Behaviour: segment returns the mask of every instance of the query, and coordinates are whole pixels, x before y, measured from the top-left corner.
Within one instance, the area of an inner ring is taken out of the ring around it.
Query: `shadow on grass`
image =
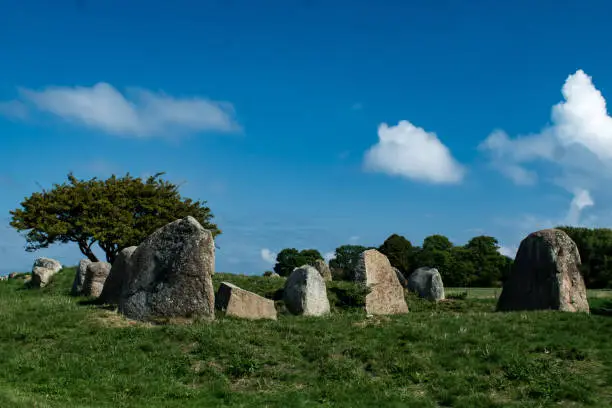
[[[612,300],[607,299],[596,303],[595,307],[591,307],[590,312],[595,315],[610,316],[612,316]]]

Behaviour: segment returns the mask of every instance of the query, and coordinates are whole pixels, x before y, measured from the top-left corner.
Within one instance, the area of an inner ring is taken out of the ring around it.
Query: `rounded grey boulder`
[[[286,307],[292,314],[310,316],[320,316],[330,312],[330,305],[327,296],[325,281],[323,277],[315,267],[309,265],[305,265],[294,270],[286,281],[283,294]]]
[[[407,286],[408,290],[416,293],[421,297],[433,301],[443,300],[445,298],[443,282],[439,272],[436,268],[422,267],[414,271],[409,277]]]

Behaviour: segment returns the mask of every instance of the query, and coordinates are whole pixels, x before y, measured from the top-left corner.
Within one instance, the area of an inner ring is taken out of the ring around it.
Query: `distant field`
[[[464,288],[450,287],[445,289],[445,295],[454,295],[467,292],[467,297],[475,299],[482,299],[491,298],[496,299],[501,293],[501,288]],[[608,289],[595,289],[586,291],[589,298],[612,298],[612,290]]]

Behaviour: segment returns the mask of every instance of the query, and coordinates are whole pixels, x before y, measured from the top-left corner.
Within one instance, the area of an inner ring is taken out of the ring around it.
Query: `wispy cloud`
[[[400,122],[395,126],[389,126],[385,123],[380,125],[378,131],[379,141],[366,152],[364,160],[364,168],[370,171],[379,172],[423,182],[442,184],[454,184],[459,183],[463,180],[465,173],[465,168],[454,159],[450,151],[438,138],[435,133],[428,132],[405,120]]]
[[[124,94],[108,83],[100,82],[90,87],[80,86],[69,87],[65,86],[50,86],[41,90],[19,89],[19,100],[0,102],[0,114],[8,115],[25,119],[28,109],[51,114],[66,121],[106,132],[115,135],[140,137],[163,136],[179,133],[194,133],[210,131],[223,132],[232,132],[241,130],[235,119],[235,112],[232,104],[199,97],[174,97],[161,92],[154,92],[140,88],[130,88]]]

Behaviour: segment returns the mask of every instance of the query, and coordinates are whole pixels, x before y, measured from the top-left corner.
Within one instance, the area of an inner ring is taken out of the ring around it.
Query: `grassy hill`
[[[0,282],[0,407],[256,407],[373,407],[553,407],[612,407],[612,321],[610,317],[556,312],[493,313],[495,298],[488,296],[452,300],[437,305],[408,296],[411,313],[401,316],[368,318],[357,308],[347,308],[351,286],[336,282],[328,289],[336,312],[328,318],[310,318],[281,315],[278,321],[246,321],[221,317],[212,323],[171,326],[158,326],[129,322],[113,312],[67,296],[75,269],[62,269],[50,286],[41,290],[23,290],[20,281]],[[285,280],[224,274],[215,275],[216,286],[223,279],[268,297],[277,298]],[[609,302],[605,297],[595,296],[590,299],[595,307]]]

